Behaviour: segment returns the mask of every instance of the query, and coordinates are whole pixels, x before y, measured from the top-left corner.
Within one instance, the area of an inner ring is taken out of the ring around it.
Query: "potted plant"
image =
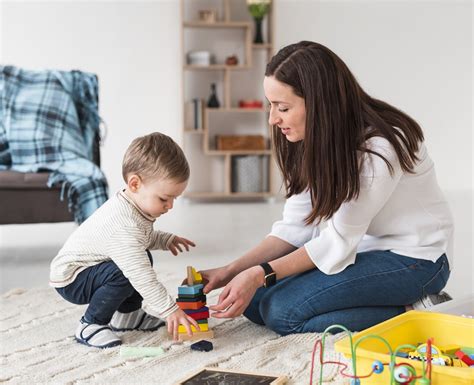
[[[254,44],[263,44],[262,25],[262,21],[264,17],[269,11],[270,7],[271,0],[247,0],[247,5],[249,12],[253,18],[255,22],[255,33]]]

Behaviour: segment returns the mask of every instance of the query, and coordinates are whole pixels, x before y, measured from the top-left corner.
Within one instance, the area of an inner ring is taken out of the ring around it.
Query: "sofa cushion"
[[[0,171],[0,202],[6,202],[2,207],[0,218],[0,224],[12,224],[62,222],[74,221],[73,214],[69,211],[67,199],[61,200],[61,186],[56,186],[50,189],[47,185],[49,174],[48,172],[36,173],[23,173],[8,170],[4,171]]]
[[[4,171],[0,171],[0,189],[4,190],[21,189],[49,189],[47,183],[49,176],[49,172],[35,173],[24,173],[8,170]],[[54,188],[59,190],[60,186]]]

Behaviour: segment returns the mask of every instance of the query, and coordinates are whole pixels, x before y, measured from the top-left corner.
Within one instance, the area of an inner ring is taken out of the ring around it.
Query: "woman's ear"
[[[141,185],[141,180],[139,176],[135,174],[131,174],[127,179],[128,179],[127,185],[130,191],[135,193],[136,192],[138,191]]]

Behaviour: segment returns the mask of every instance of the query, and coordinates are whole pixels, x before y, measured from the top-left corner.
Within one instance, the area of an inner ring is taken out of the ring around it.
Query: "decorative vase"
[[[254,18],[255,24],[255,34],[254,43],[257,44],[262,44],[265,42],[263,41],[262,24],[263,18]]]
[[[217,84],[213,83],[211,85],[211,93],[207,103],[207,107],[210,108],[219,108],[220,106],[219,99],[218,101],[216,90],[216,85]]]

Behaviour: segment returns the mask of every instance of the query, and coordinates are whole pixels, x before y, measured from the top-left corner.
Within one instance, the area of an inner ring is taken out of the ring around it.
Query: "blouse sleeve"
[[[283,215],[282,219],[274,223],[269,236],[274,236],[283,240],[296,247],[301,247],[312,238],[318,235],[318,227],[314,225],[305,225],[305,219],[311,212],[312,206],[309,192],[305,192],[293,196],[287,199],[284,206]]]
[[[340,208],[327,223],[327,227],[321,232],[320,236],[305,243],[305,248],[310,258],[321,271],[328,275],[338,273],[355,262],[357,247],[365,234],[372,220],[387,202],[398,184],[403,173],[396,154],[392,146],[384,139],[378,138],[377,141],[383,141],[383,146],[377,146],[374,150],[385,157],[393,167],[393,175],[391,175],[385,161],[375,154],[365,154],[360,177],[360,191],[358,197],[348,202],[343,203]]]

